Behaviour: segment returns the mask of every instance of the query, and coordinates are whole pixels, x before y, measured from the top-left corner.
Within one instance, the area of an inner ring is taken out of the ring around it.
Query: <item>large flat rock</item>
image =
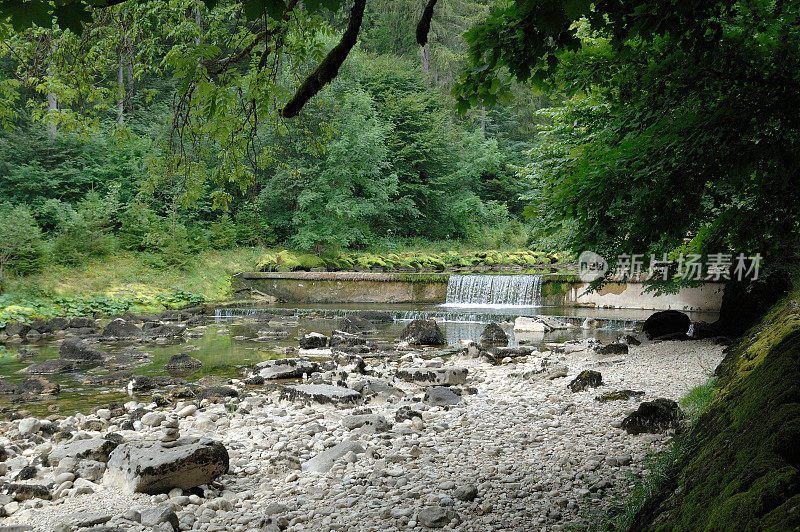
[[[448,386],[453,385],[460,385],[466,383],[467,369],[454,366],[449,366],[438,368],[418,367],[402,368],[398,369],[396,373],[397,377],[405,381],[424,384]]]
[[[91,439],[78,440],[57,445],[48,453],[48,463],[51,465],[57,465],[62,459],[70,457],[78,459],[88,459],[100,462],[107,462],[111,454],[119,444],[112,441],[100,438],[89,438]]]
[[[151,494],[164,493],[174,488],[188,489],[211,482],[228,471],[229,463],[228,452],[220,442],[204,438],[181,438],[175,447],[165,448],[157,441],[139,441],[120,444],[110,455],[103,481],[107,485],[118,488],[130,493],[139,492]]]
[[[312,373],[318,371],[318,364],[306,358],[285,358],[287,359],[271,360],[261,362],[256,365],[256,370],[259,375],[266,379],[279,379],[302,378],[304,374],[310,375]]]
[[[348,388],[325,384],[304,384],[300,385],[290,386],[285,387],[281,394],[281,399],[308,403],[313,402],[324,404],[354,404],[362,401],[362,395],[356,391]]]

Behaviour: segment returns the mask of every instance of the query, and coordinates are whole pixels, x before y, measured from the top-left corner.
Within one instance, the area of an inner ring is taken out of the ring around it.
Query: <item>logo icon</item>
[[[578,258],[578,274],[581,281],[588,283],[595,281],[605,276],[609,268],[607,261],[603,257],[596,253],[591,251],[583,251]]]

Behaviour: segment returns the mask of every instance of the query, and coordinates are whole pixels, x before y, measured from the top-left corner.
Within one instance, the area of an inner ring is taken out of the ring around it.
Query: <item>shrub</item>
[[[7,270],[25,275],[38,272],[42,269],[44,256],[43,249],[43,243],[40,229],[27,206],[20,205],[12,209],[3,209],[0,213],[0,278],[2,278]]]
[[[224,213],[211,225],[209,242],[211,247],[215,249],[228,249],[236,246],[237,234],[237,228],[229,214]]]

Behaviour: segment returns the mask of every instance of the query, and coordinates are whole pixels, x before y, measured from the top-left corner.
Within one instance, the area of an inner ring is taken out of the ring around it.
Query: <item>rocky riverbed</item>
[[[452,358],[442,359],[435,350],[400,343],[393,358],[360,348],[360,340],[342,335],[339,340],[303,339],[309,347],[289,361],[265,361],[246,369],[241,379],[229,379],[190,398],[174,393],[171,401],[117,403],[69,417],[27,418],[0,422],[0,494],[4,525],[25,525],[37,530],[75,530],[92,527],[105,530],[425,530],[431,528],[462,530],[511,530],[556,529],[581,524],[614,503],[640,474],[645,456],[664,447],[681,420],[668,401],[652,403],[657,398],[678,400],[707,379],[722,357],[722,348],[712,340],[637,342],[611,348],[587,341],[553,345],[548,349],[518,347],[487,351],[474,344]],[[299,379],[256,389],[251,385],[284,377]]]

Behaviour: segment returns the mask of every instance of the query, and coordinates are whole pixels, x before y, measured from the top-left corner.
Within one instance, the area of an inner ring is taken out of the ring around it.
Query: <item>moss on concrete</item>
[[[768,313],[764,320],[730,350],[718,369],[720,390],[707,411],[698,419],[685,440],[685,451],[677,461],[667,480],[636,516],[632,530],[798,530],[800,526],[800,382],[800,305],[797,292]]]

